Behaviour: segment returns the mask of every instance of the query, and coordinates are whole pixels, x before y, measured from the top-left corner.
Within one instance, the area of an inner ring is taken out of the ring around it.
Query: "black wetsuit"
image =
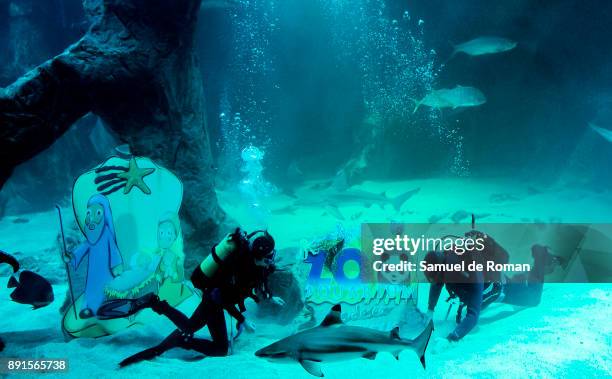
[[[199,265],[193,272],[191,279],[194,286],[202,291],[203,295],[200,303],[190,318],[171,306],[166,301],[155,299],[150,305],[152,310],[169,318],[178,328],[159,345],[141,352],[126,359],[120,363],[121,367],[137,362],[153,358],[172,348],[177,347],[197,351],[208,356],[224,356],[228,354],[229,344],[225,320],[224,309],[241,324],[246,320],[242,314],[245,310],[244,302],[249,296],[258,303],[259,299],[254,292],[263,290],[269,296],[265,289],[265,278],[274,268],[261,268],[250,262],[241,262],[236,260],[230,264],[224,263],[225,268],[212,280],[204,275]],[[212,339],[195,338],[194,334],[207,325]]]
[[[482,272],[468,272],[464,273],[445,273],[443,283],[432,283],[430,287],[428,306],[428,310],[433,311],[437,303],[443,287],[445,286],[450,295],[458,297],[461,303],[467,307],[467,316],[461,320],[453,332],[449,335],[449,339],[454,340],[460,339],[468,333],[476,326],[480,314],[483,297],[484,281]],[[453,264],[460,263],[462,258],[453,253],[445,254],[445,260],[441,263]]]
[[[448,338],[454,341],[461,339],[475,327],[478,321],[481,310],[495,300],[494,296],[483,301],[483,290],[492,283],[485,283],[484,277],[481,272],[473,273],[463,273],[466,277],[458,280],[456,275],[445,275],[443,283],[432,283],[430,287],[428,309],[433,311],[438,301],[443,286],[445,286],[450,295],[458,297],[462,305],[467,307],[467,315],[460,321],[460,311],[457,316],[458,325]],[[519,274],[507,279],[506,283],[502,286],[504,295],[501,303],[520,306],[535,306],[539,304],[542,295],[544,275],[549,266],[546,261],[547,257],[535,255],[531,271],[527,274]],[[462,259],[454,254],[446,254],[444,263],[459,263]],[[469,280],[464,279],[469,276]]]
[[[534,254],[534,262],[529,272],[525,274],[517,274],[507,279],[503,287],[504,297],[501,302],[506,304],[529,307],[536,306],[540,303],[543,289],[544,277],[548,270],[552,270],[549,260],[551,256],[547,253],[540,255]]]

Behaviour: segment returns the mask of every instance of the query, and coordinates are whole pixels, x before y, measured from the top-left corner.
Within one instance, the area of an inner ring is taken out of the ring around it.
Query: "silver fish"
[[[497,37],[479,37],[454,46],[454,50],[451,57],[459,53],[464,53],[471,56],[476,56],[499,53],[511,50],[517,46],[516,42],[505,38]]]
[[[471,107],[481,105],[486,102],[486,97],[481,91],[473,87],[456,85],[456,87],[448,89],[443,89],[433,90],[420,100],[415,102],[415,107],[412,113],[415,113],[422,104],[436,109],[446,108]]]

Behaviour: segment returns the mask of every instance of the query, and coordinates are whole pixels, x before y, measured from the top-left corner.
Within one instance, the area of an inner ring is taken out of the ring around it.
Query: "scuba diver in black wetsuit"
[[[539,305],[543,289],[544,275],[552,273],[559,264],[565,268],[567,261],[560,257],[550,253],[548,247],[536,244],[531,249],[534,262],[529,272],[516,274],[511,277],[504,277],[501,283],[494,283],[494,288],[483,298],[483,308],[494,302],[499,302],[511,305],[527,307],[531,307]]]
[[[248,235],[238,228],[234,233],[227,235],[220,243],[213,247],[212,251],[193,272],[191,279],[194,286],[202,291],[202,300],[190,318],[153,294],[149,294],[137,299],[112,300],[102,305],[98,312],[98,318],[105,319],[125,317],[149,307],[154,311],[169,318],[178,328],[159,345],[141,352],[120,362],[121,367],[144,360],[148,360],[160,355],[172,348],[178,347],[199,352],[209,356],[224,356],[228,354],[229,344],[225,321],[224,310],[237,320],[238,335],[244,330],[254,331],[254,326],[242,314],[245,310],[244,302],[248,297],[258,302],[260,294],[280,305],[284,305],[284,301],[277,297],[272,297],[267,284],[267,277],[275,270],[274,261],[274,239],[265,231],[257,231]],[[208,325],[212,340],[193,337],[194,333]]]
[[[532,248],[534,263],[528,274],[518,274],[510,278],[501,279],[501,273],[465,272],[426,272],[426,277],[431,284],[429,293],[428,314],[432,315],[441,293],[441,289],[445,286],[450,295],[450,299],[458,297],[460,304],[456,319],[458,326],[446,337],[450,341],[457,341],[469,333],[477,324],[481,310],[492,303],[497,302],[520,306],[536,306],[540,302],[543,286],[544,275],[552,272],[556,264],[562,263],[560,258],[549,253],[546,247],[535,244]],[[452,252],[443,253],[431,251],[425,257],[425,263],[430,264],[438,264],[442,263],[453,264],[460,263],[464,258]],[[507,253],[488,235],[485,245],[485,254],[492,254],[497,263],[507,262]],[[461,321],[461,312],[467,306],[467,314]],[[477,236],[483,234],[473,231]],[[493,279],[496,275],[498,275],[500,279]]]

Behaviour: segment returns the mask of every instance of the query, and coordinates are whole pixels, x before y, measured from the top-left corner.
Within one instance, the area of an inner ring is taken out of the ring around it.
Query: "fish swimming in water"
[[[402,339],[399,335],[399,328],[394,328],[389,333],[369,328],[345,325],[341,320],[341,304],[336,304],[319,326],[299,332],[274,343],[257,351],[254,355],[271,361],[286,362],[298,361],[306,371],[315,376],[320,377],[324,376],[319,365],[321,362],[346,360],[356,358],[364,358],[373,360],[379,352],[390,352],[397,360],[401,351],[408,348],[413,349],[417,354],[423,367],[425,368],[425,359],[424,355],[433,330],[433,323],[431,319],[423,331],[414,340]]]
[[[479,37],[463,43],[454,46],[454,50],[451,56],[451,58],[459,53],[464,53],[471,56],[477,56],[500,53],[514,49],[517,45],[516,42],[505,38],[489,36],[490,37]]]
[[[43,307],[53,302],[54,296],[51,284],[43,277],[31,271],[25,270],[20,270],[19,262],[12,256],[4,252],[0,252],[0,263],[6,263],[12,266],[14,273],[9,279],[7,288],[15,288],[9,298],[18,303],[32,305],[34,310]]]
[[[456,85],[456,87],[448,89],[443,89],[433,90],[420,100],[415,102],[415,107],[412,114],[416,113],[416,112],[421,105],[425,105],[436,109],[447,108],[472,107],[481,105],[486,103],[486,97],[481,91],[473,87]]]
[[[589,123],[590,128],[592,129],[600,135],[609,142],[612,142],[612,130],[607,129],[599,127],[593,124]]]
[[[19,273],[18,280],[15,273],[9,280],[8,288],[16,288],[10,295],[11,299],[18,303],[32,305],[34,310],[48,305],[53,302],[54,296],[51,284],[43,277],[31,271],[24,270]]]
[[[393,197],[388,196],[385,191],[377,193],[361,190],[356,188],[336,186],[334,182],[328,188],[323,190],[319,189],[313,192],[310,191],[299,193],[295,202],[294,206],[322,207],[331,214],[340,219],[345,217],[334,210],[340,205],[356,204],[368,208],[377,203],[382,209],[385,204],[390,204],[394,210],[399,212],[403,204],[419,192],[421,188],[416,188],[412,189]]]

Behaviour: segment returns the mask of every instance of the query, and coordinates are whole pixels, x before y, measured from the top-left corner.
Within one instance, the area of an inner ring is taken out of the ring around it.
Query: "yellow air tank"
[[[216,274],[223,265],[237,249],[237,245],[233,238],[232,234],[227,234],[221,242],[216,245],[212,253],[205,258],[200,265],[200,269],[205,276],[210,279],[214,279]]]

